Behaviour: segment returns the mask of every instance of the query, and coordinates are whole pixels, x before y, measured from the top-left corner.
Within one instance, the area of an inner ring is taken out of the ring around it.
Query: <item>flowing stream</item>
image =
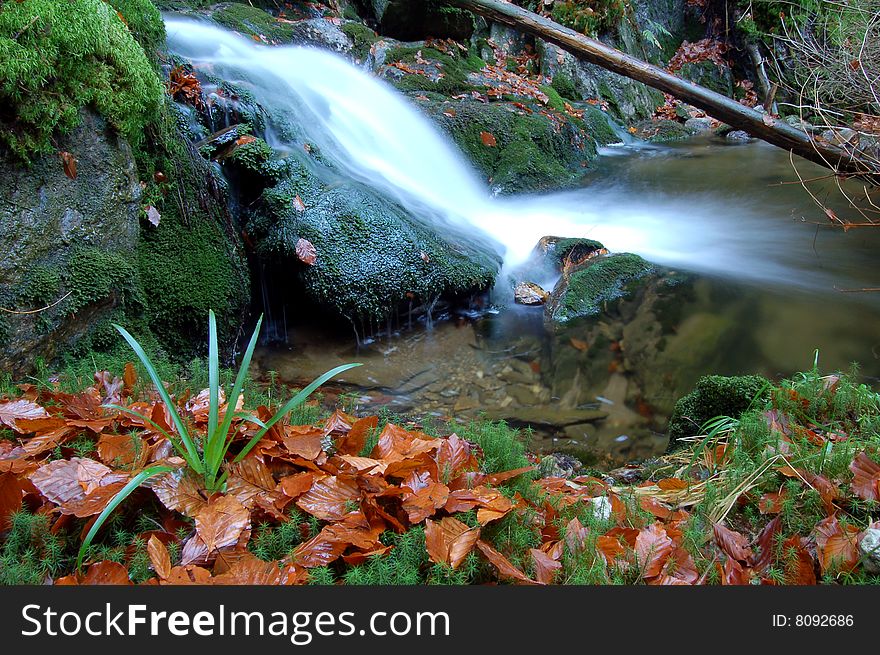
[[[811,366],[816,348],[823,368],[832,369],[859,362],[866,378],[880,377],[880,295],[851,290],[880,286],[876,254],[880,245],[880,231],[868,229],[843,232],[827,228],[827,219],[799,186],[787,153],[761,143],[732,146],[706,138],[668,146],[640,147],[630,143],[606,149],[581,188],[559,193],[495,198],[451,142],[402,95],[367,72],[330,53],[301,47],[264,47],[213,25],[166,16],[169,47],[202,70],[250,89],[260,104],[289,119],[295,130],[269,125],[268,140],[279,151],[316,143],[342,173],[394,198],[415,215],[501,243],[507,267],[522,262],[542,235],[583,236],[600,240],[611,250],[637,253],[652,261],[700,275],[676,334],[694,344],[692,359],[671,373],[670,388],[685,389],[701,374],[758,372],[777,377]],[[614,459],[643,458],[664,450],[665,440],[656,428],[663,421],[638,409],[626,387],[633,371],[618,371],[610,364],[594,400],[602,420],[570,417],[571,411],[592,411],[592,406],[561,407],[550,369],[564,346],[543,331],[539,310],[511,307],[475,321],[454,318],[434,329],[390,334],[357,351],[349,333],[331,334],[325,328],[292,323],[287,346],[262,349],[258,357],[262,371],[275,370],[286,380],[302,380],[355,357],[367,365],[345,378],[354,403],[362,408],[385,405],[420,416],[468,417],[484,411],[501,418],[522,418],[534,406],[561,418],[535,423],[537,446],[551,450],[565,445],[610,454]],[[824,171],[806,162],[796,163],[804,178],[822,176]]]

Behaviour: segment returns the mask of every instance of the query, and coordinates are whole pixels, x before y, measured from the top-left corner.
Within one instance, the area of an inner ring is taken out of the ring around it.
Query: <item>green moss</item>
[[[60,273],[56,267],[44,265],[38,265],[29,270],[18,294],[19,302],[36,307],[48,305],[59,298],[62,280]]]
[[[749,375],[728,377],[722,376],[709,376],[701,378],[693,390],[677,402],[669,422],[670,447],[673,447],[678,439],[699,434],[705,422],[719,416],[726,416],[737,418],[753,404],[762,407],[768,398],[771,386],[768,380],[760,376]]]
[[[45,515],[34,515],[24,510],[11,515],[11,529],[6,536],[0,554],[0,585],[39,585],[44,584],[48,576],[56,576],[66,570],[70,561],[65,534],[52,534],[49,517]]]
[[[650,275],[655,271],[655,267],[637,255],[625,253],[597,258],[587,265],[571,274],[562,296],[553,314],[553,319],[557,321],[566,321],[573,318],[594,315],[600,312],[604,303],[626,296],[631,283]]]
[[[442,76],[435,80],[426,75],[416,74],[405,75],[393,83],[402,91],[420,92],[427,91],[449,96],[455,95],[472,89],[473,85],[468,81],[468,74],[482,69],[485,64],[479,57],[461,53],[450,55],[431,48],[407,46],[398,46],[388,50],[385,59],[386,64],[401,62],[413,65],[420,58],[436,66]]]
[[[351,39],[353,43],[353,47],[352,51],[357,59],[363,59],[368,56],[372,47],[380,38],[375,32],[359,22],[350,22],[345,24],[341,28],[342,32]]]
[[[572,78],[563,73],[558,73],[553,78],[551,85],[559,95],[572,101],[580,101],[574,82]]]
[[[26,0],[22,2],[5,2],[0,5],[0,143],[25,161],[35,154],[52,151],[51,137],[57,132],[67,132],[78,124],[81,108],[92,106],[135,146],[142,141],[145,125],[155,118],[163,101],[163,88],[143,50],[113,8],[101,0],[77,0],[61,2],[54,0]]]
[[[346,584],[355,585],[419,585],[425,583],[425,577],[429,566],[425,544],[425,536],[423,527],[416,526],[399,535],[391,532],[386,532],[381,536],[382,542],[393,547],[389,554],[371,557],[366,564],[349,568],[345,573],[344,580]]]
[[[284,42],[290,42],[294,36],[290,25],[278,21],[265,10],[245,4],[229,4],[218,8],[211,14],[212,19],[224,26],[247,36],[265,37],[271,41]]]
[[[627,6],[623,0],[565,0],[554,4],[551,15],[554,21],[587,35],[596,35],[616,29],[618,22],[624,17]]]
[[[565,112],[565,102],[561,96],[556,90],[556,89],[549,85],[543,85],[538,88],[548,97],[548,106],[557,111],[561,112]]]
[[[141,46],[148,57],[151,61],[156,61],[160,50],[164,49],[165,39],[165,30],[161,15],[152,0],[107,0],[111,6],[121,14],[127,27],[132,35]]]

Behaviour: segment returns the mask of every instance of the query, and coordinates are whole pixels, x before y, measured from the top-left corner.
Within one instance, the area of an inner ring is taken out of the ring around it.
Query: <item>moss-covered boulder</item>
[[[58,155],[32,155],[30,168],[8,153],[0,162],[0,293],[0,369],[19,374],[27,372],[38,357],[49,361],[95,338],[99,340],[111,317],[119,318],[124,311],[141,312],[145,299],[141,291],[138,268],[130,256],[138,242],[141,189],[132,150],[103,119],[87,111],[71,134],[56,136],[57,146],[77,158],[77,179],[65,176]]]
[[[407,303],[428,303],[441,297],[467,296],[491,286],[500,267],[500,260],[489,243],[482,244],[472,236],[459,236],[450,228],[424,223],[392,202],[353,182],[325,183],[302,162],[291,162],[289,177],[263,193],[246,230],[258,243],[258,251],[265,260],[275,263],[276,275],[286,275],[300,281],[308,297],[319,306],[336,314],[353,319],[370,320],[388,317]],[[310,242],[316,250],[316,260],[311,265],[296,254],[300,238]],[[283,280],[272,279],[273,286],[291,286]]]
[[[673,449],[678,445],[678,440],[700,434],[703,425],[709,420],[719,416],[726,416],[737,418],[751,407],[760,407],[768,400],[772,384],[765,378],[757,375],[735,376],[720,376],[714,375],[701,378],[691,392],[679,400],[676,404],[668,425],[669,448]]]
[[[564,323],[573,319],[594,316],[602,312],[605,304],[631,295],[635,287],[655,274],[658,270],[656,266],[637,255],[625,253],[594,257],[577,269],[561,278],[546,306],[546,319],[553,324]]]
[[[92,107],[133,145],[137,147],[143,139],[145,125],[156,118],[162,103],[163,89],[150,61],[136,38],[153,47],[161,38],[162,29],[158,14],[148,0],[117,0],[120,11],[102,0],[0,2],[0,147],[10,150],[21,159],[29,160],[33,155],[53,151],[52,137],[59,132],[69,132],[79,122],[82,108]],[[136,33],[131,32],[123,17],[123,9],[131,16]]]

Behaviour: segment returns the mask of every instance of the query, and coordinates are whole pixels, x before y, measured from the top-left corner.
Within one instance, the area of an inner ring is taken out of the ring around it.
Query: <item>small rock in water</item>
[[[514,292],[515,296],[515,302],[525,305],[543,305],[549,297],[548,292],[538,285],[530,282],[521,282],[516,285]]]

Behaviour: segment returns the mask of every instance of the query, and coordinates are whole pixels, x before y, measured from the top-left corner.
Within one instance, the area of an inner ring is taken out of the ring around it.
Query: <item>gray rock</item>
[[[736,144],[745,143],[752,141],[753,139],[748,133],[742,130],[735,130],[728,132],[725,136],[725,140],[730,143]]]
[[[69,285],[76,274],[68,269],[73,261],[81,261],[85,254],[105,253],[129,259],[138,239],[141,190],[131,149],[102,119],[91,113],[84,113],[81,125],[68,135],[58,138],[58,150],[70,152],[77,160],[77,179],[66,178],[57,154],[37,158],[29,168],[16,161],[0,160],[0,282],[0,306],[19,311],[35,310],[57,302],[69,294],[66,300],[39,314],[18,314],[0,313],[0,369],[19,374],[27,370],[37,356],[49,361],[75,343],[123,300],[122,295],[110,291],[101,297],[90,297]],[[69,314],[74,299],[82,299],[83,303],[75,314]]]
[[[880,528],[873,527],[866,530],[859,544],[859,548],[863,564],[865,568],[868,572],[876,574],[880,573]]]
[[[696,133],[700,133],[709,132],[713,130],[712,121],[710,118],[690,118],[685,121],[684,127]]]

